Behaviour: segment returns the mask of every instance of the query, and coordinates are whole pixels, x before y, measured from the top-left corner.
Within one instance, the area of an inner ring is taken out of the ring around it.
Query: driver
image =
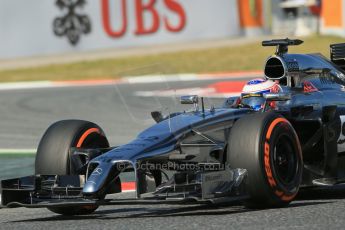
[[[277,92],[281,91],[281,89],[278,83],[274,81],[260,78],[256,78],[258,79],[254,79],[247,82],[242,91],[240,101],[240,106],[249,107],[256,111],[258,111],[262,109],[264,105],[266,99],[262,96],[266,93],[273,92]]]

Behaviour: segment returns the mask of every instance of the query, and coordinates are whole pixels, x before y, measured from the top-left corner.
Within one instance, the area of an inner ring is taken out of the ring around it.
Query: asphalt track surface
[[[85,87],[52,88],[44,89],[30,89],[20,90],[0,91],[0,148],[20,149],[25,148],[29,149],[36,148],[41,137],[49,125],[56,121],[66,119],[80,119],[92,121],[96,123],[102,127],[107,135],[112,145],[117,145],[125,143],[134,138],[139,132],[155,123],[149,113],[154,110],[159,110],[165,113],[165,114],[183,109],[190,109],[190,106],[180,105],[178,100],[175,96],[162,98],[156,97],[138,97],[133,94],[138,91],[165,90],[187,88],[199,86],[206,86],[213,81],[186,82],[173,82],[141,84],[124,84],[103,86]],[[205,101],[207,105],[213,104],[220,105],[223,100],[217,99],[210,99]]]
[[[247,209],[240,204],[218,206],[204,205],[117,205],[101,207],[92,215],[72,217],[66,217],[54,214],[45,209],[27,209],[23,208],[11,209],[0,209],[0,229],[143,229],[345,229],[345,187],[339,187],[320,191],[302,192],[298,199],[288,207],[279,209],[255,210]],[[167,108],[171,111],[182,108],[174,98],[146,98],[133,96],[133,92],[141,90],[150,90],[204,86],[211,82],[190,82],[161,84],[150,84],[64,88],[19,90],[5,91],[0,92],[0,148],[36,148],[38,141],[47,127],[54,121],[64,119],[84,119],[94,121],[104,129],[113,145],[124,143],[132,139],[141,130],[153,124],[148,112],[158,109]],[[208,103],[220,104],[221,100],[213,100]],[[135,196],[131,193],[126,193],[119,196]]]

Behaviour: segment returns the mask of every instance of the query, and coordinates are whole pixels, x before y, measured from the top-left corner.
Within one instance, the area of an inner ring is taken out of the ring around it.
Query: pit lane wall
[[[271,0],[128,0],[0,0],[0,59],[51,54],[112,48],[121,48],[157,44],[163,44],[210,39],[219,39],[243,36],[251,36],[266,33],[269,29],[270,12],[266,12]]]
[[[287,36],[300,36],[298,28],[305,29],[311,25],[296,26],[301,20],[294,22],[285,19],[283,24],[276,25],[278,20],[276,16],[282,14],[283,10],[281,4],[288,1],[297,5],[305,4],[308,6],[316,3],[316,17],[320,17],[315,30],[323,34],[339,35],[345,37],[345,0],[322,0],[322,7],[318,7],[320,0],[201,0],[24,0],[0,0],[0,59],[57,54],[79,51],[88,51],[101,49],[135,47],[156,44],[164,44],[211,39],[219,39],[243,36],[256,36],[262,34],[272,34]],[[276,29],[289,28],[283,32],[275,33]]]
[[[0,0],[0,58],[8,58],[39,55],[112,48],[120,48],[162,43],[182,42],[206,39],[218,39],[242,35],[237,0],[123,0]]]

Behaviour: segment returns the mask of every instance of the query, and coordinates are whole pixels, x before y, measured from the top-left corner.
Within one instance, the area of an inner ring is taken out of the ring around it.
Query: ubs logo
[[[64,11],[64,15],[60,17],[56,17],[53,22],[53,30],[55,35],[61,37],[66,36],[69,41],[72,45],[76,45],[79,41],[82,34],[87,34],[91,32],[91,23],[89,18],[87,15],[78,13],[78,8],[80,9],[84,7],[86,3],[86,0],[56,0],[56,4],[60,10]]]

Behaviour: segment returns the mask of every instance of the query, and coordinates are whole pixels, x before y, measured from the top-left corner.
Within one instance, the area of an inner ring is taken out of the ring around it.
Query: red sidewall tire
[[[76,170],[74,169],[70,159],[71,158],[70,151],[70,147],[89,148],[109,148],[109,143],[102,129],[97,125],[91,122],[79,120],[62,120],[64,121],[59,121],[51,125],[44,134],[39,144],[35,161],[35,174],[50,175],[74,175]],[[95,211],[99,207],[96,205],[87,205],[89,206],[65,207],[53,207],[48,209],[53,212],[64,215],[82,215],[89,214]]]
[[[95,148],[105,148],[109,147],[109,143],[102,129],[97,125],[91,122],[79,120],[63,120],[55,123],[50,126],[42,137],[38,147],[35,162],[35,174],[54,175],[70,175],[75,173],[70,161],[70,147]]]
[[[248,175],[246,182],[246,188],[251,198],[247,205],[251,207],[281,207],[290,203],[298,193],[299,188],[302,178],[303,163],[300,143],[297,135],[290,122],[281,116],[273,112],[257,113],[243,117],[236,122],[232,128],[229,139],[227,155],[228,162],[232,168],[242,168],[247,169]]]

